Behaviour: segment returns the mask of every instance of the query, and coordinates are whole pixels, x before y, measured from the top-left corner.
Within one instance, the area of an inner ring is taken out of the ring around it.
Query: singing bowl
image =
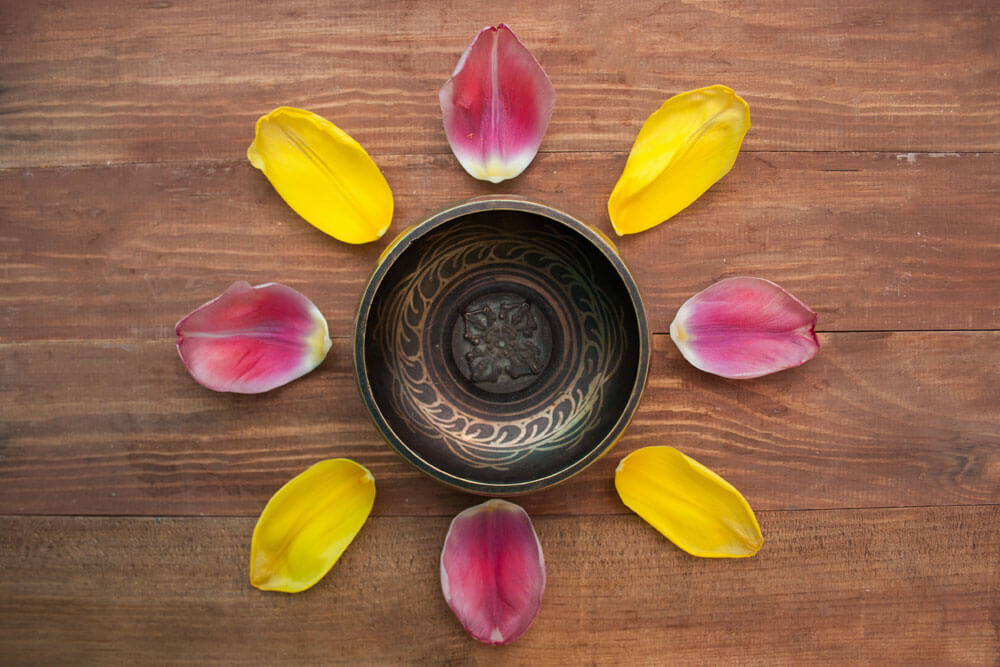
[[[639,401],[647,373],[651,345],[645,315],[636,284],[612,244],[604,236],[569,215],[545,205],[512,197],[488,197],[457,204],[404,231],[382,254],[363,293],[356,320],[354,362],[362,398],[376,426],[394,450],[421,471],[446,484],[475,494],[516,495],[550,486],[577,474],[611,448],[625,429]]]

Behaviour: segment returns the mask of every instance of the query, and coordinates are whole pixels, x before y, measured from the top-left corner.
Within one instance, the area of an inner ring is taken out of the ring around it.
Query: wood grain
[[[348,4],[309,0],[289,0],[280,4],[220,1],[135,3],[88,0],[62,3],[7,2],[3,11],[0,81],[0,166],[17,167],[240,158],[249,144],[255,119],[280,104],[309,108],[334,120],[375,155],[447,153],[436,93],[475,34],[485,23],[509,22],[544,66],[557,89],[557,106],[543,147],[545,151],[625,151],[647,116],[672,94],[716,83],[731,85],[750,102],[754,126],[746,141],[746,150],[1000,151],[1000,50],[1000,26],[991,0],[892,2],[805,0],[641,3],[625,13],[618,4],[586,0],[505,3],[503,11],[458,12],[452,3],[372,0]]]
[[[0,662],[7,664],[789,664],[996,665],[1000,649],[1000,86],[1000,16],[991,0],[777,0],[614,3],[564,0],[469,7],[448,0],[240,1],[13,0],[0,7]],[[445,204],[485,193],[514,193],[547,202],[608,233],[607,199],[641,123],[667,96],[714,83],[729,84],[750,102],[753,124],[733,171],[676,219],[649,232],[616,240],[639,285],[656,335],[648,387],[632,425],[613,453],[558,488],[518,499],[534,518],[549,564],[545,605],[534,627],[517,644],[496,650],[467,638],[441,598],[436,561],[451,516],[479,500],[444,488],[409,468],[380,439],[357,396],[350,356],[353,311],[376,258],[395,233]],[[240,279],[285,282],[311,297],[329,318],[335,341],[329,359],[307,378],[263,396],[220,395],[196,386],[175,355],[173,325],[180,317]],[[538,158],[519,179],[493,187],[470,179],[453,159],[441,128],[437,92],[478,28],[507,21],[544,66],[558,91],[555,112]],[[360,248],[343,245],[304,224],[244,158],[256,118],[281,104],[309,108],[333,119],[371,152],[393,189],[397,215],[386,239]],[[276,488],[308,465],[331,456],[352,457],[372,468],[379,488],[373,517],[327,579],[301,595],[264,594],[248,586],[246,568],[254,519]],[[664,333],[682,301],[720,278],[754,274],[779,282],[819,312],[822,350],[808,365],[754,381],[726,381],[690,368]],[[619,458],[640,446],[675,445],[728,478],[758,511],[766,546],[755,558],[739,561],[699,560],[680,552],[621,504],[610,483]]]
[[[310,376],[263,396],[215,394],[196,385],[181,365],[171,341],[19,344],[0,346],[5,382],[0,391],[0,514],[257,515],[270,495],[292,476],[322,458],[352,457],[370,468],[379,483],[375,514],[451,516],[470,502],[470,497],[444,488],[410,468],[383,442],[366,415],[356,388],[348,339],[336,339],[327,361]],[[690,368],[666,336],[656,336],[648,386],[629,430],[611,454],[568,483],[521,499],[530,512],[545,514],[627,513],[612,489],[613,471],[621,456],[643,445],[672,444],[730,479],[757,509],[870,507],[1000,502],[1000,405],[996,400],[1000,362],[1000,332],[956,334],[911,333],[825,334],[819,356],[802,367],[754,381],[728,381]]]
[[[0,652],[6,664],[121,663],[257,663],[612,664],[626,658],[630,664],[879,664],[990,665],[1000,651],[1000,568],[1000,507],[761,513],[765,546],[755,558],[738,561],[695,559],[679,551],[636,517],[534,518],[547,561],[547,586],[542,610],[532,628],[516,643],[500,648],[481,645],[466,636],[441,597],[437,562],[449,519],[377,518],[370,521],[330,574],[310,591],[293,596],[255,591],[246,576],[252,519],[0,518]]]
[[[244,162],[0,171],[0,341],[172,338],[174,323],[198,305],[218,295],[234,280],[286,282],[309,296],[328,317],[334,335],[349,335],[360,294],[381,249],[402,229],[453,201],[491,192],[512,193],[548,201],[611,234],[605,202],[625,159],[624,154],[545,154],[517,181],[493,187],[470,179],[450,156],[395,156],[380,160],[397,199],[394,224],[382,241],[359,247],[340,243],[309,226],[284,203],[262,175]],[[775,280],[818,311],[820,330],[1000,329],[1000,206],[1000,154],[950,156],[817,153],[760,153],[741,156],[732,172],[690,208],[656,229],[616,240],[641,289],[653,332],[666,332],[677,309],[687,298],[722,277],[750,274]]]

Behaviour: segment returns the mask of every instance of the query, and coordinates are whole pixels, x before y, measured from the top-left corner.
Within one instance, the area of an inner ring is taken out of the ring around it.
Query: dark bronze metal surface
[[[378,428],[396,451],[422,471],[443,482],[468,491],[496,495],[521,493],[549,486],[577,473],[607,451],[621,434],[636,407],[645,380],[649,356],[649,339],[638,289],[612,245],[599,234],[564,213],[537,203],[506,197],[473,200],[448,209],[405,231],[383,254],[361,299],[355,337],[355,364],[362,396]]]

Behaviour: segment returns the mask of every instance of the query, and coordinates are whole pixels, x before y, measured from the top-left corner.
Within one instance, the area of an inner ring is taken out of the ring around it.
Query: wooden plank
[[[200,388],[185,372],[170,341],[17,344],[0,346],[4,381],[0,393],[0,514],[257,515],[270,495],[292,476],[320,459],[346,455],[371,468],[380,489],[375,511],[379,515],[453,515],[472,500],[422,476],[399,459],[381,439],[366,416],[354,382],[349,340],[337,338],[326,362],[311,375],[265,396],[220,395]],[[531,512],[548,514],[627,513],[612,489],[613,470],[622,456],[641,446],[668,444],[687,452],[727,478],[759,509],[824,508],[1000,503],[1000,380],[1000,332],[957,334],[911,333],[825,334],[819,356],[804,366],[754,381],[728,381],[690,368],[666,337],[656,336],[650,379],[639,410],[616,450],[570,482],[522,500]]]
[[[278,280],[302,290],[325,312],[336,335],[349,335],[359,295],[380,251],[398,231],[453,201],[488,193],[512,193],[548,201],[611,234],[605,202],[625,159],[624,154],[544,155],[516,183],[490,187],[466,176],[450,157],[394,156],[381,161],[396,195],[396,220],[384,240],[365,246],[349,246],[318,232],[287,207],[263,176],[244,162],[0,171],[0,340],[170,338],[175,321],[240,278],[260,283]],[[653,331],[665,333],[678,307],[690,296],[722,277],[750,274],[776,280],[819,312],[820,330],[1000,329],[1000,224],[997,195],[1000,190],[1000,154],[951,156],[818,153],[768,153],[741,156],[732,173],[682,214],[658,228],[616,240],[641,289]]]
[[[679,551],[636,517],[534,518],[547,561],[547,586],[542,610],[531,630],[506,648],[484,646],[467,637],[441,597],[437,562],[449,519],[378,518],[371,520],[329,575],[312,589],[296,596],[259,592],[249,586],[246,571],[253,519],[0,518],[0,651],[6,664],[121,663],[258,663],[611,664],[626,658],[630,664],[994,664],[1000,645],[996,629],[1000,607],[1000,508],[992,507],[761,513],[765,546],[755,558],[738,561],[695,559]]]
[[[546,3],[518,3],[499,12],[461,12],[448,2],[289,0],[279,5],[221,0],[146,3],[94,1],[4,4],[0,108],[0,167],[236,158],[244,154],[258,116],[281,104],[306,107],[330,117],[376,155],[448,153],[441,127],[437,93],[472,37],[486,22],[508,21],[547,70],[559,97],[544,147],[546,151],[627,150],[643,120],[673,93],[716,83],[727,83],[747,98],[755,124],[746,142],[747,150],[838,150],[965,151],[1000,150],[1000,55],[1000,26],[991,0],[872,4],[869,0],[827,1],[643,3],[624,13],[618,4],[562,0]]]

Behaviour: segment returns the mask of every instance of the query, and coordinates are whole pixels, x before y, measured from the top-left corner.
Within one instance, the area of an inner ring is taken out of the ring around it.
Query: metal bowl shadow
[[[408,229],[385,249],[362,296],[355,327],[354,362],[363,400],[379,431],[404,459],[440,482],[472,493],[502,495],[523,493],[551,486],[583,470],[613,446],[636,409],[646,378],[651,349],[644,311],[635,283],[610,241],[573,217],[547,206],[513,197],[486,197],[455,205]]]

